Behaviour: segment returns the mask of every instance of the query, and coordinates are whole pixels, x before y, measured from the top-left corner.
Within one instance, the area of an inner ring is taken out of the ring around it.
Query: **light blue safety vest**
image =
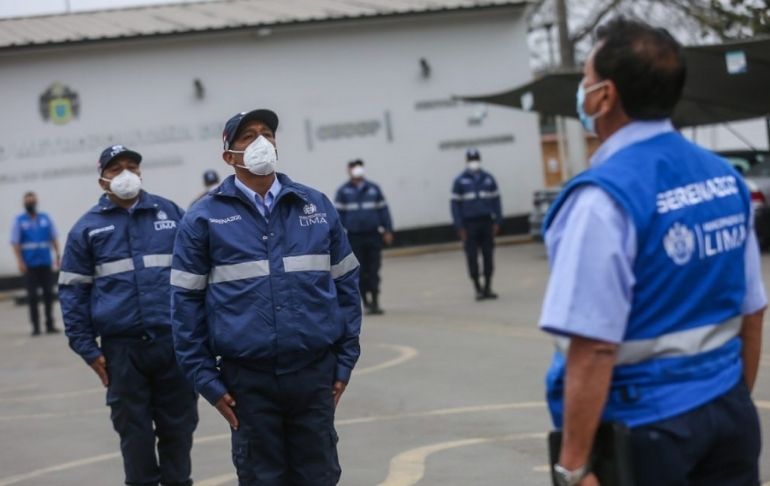
[[[625,336],[620,346],[609,395],[602,419],[621,421],[632,427],[654,422],[678,415],[711,401],[734,387],[742,375],[740,328],[741,308],[745,293],[744,255],[750,216],[750,197],[742,179],[724,160],[686,140],[677,133],[669,132],[629,146],[613,155],[604,163],[577,176],[568,184],[552,207],[545,221],[546,229],[573,189],[586,184],[594,184],[606,191],[633,220],[637,236],[637,254],[633,266],[635,285]],[[565,359],[568,340],[559,338],[557,342],[557,351],[547,376],[547,396],[554,423],[560,428],[562,423]]]
[[[15,224],[18,228],[21,253],[26,266],[31,268],[38,267],[50,267],[52,264],[51,247],[51,241],[55,239],[55,236],[53,224],[46,213],[38,213],[33,217],[26,213],[17,216]]]

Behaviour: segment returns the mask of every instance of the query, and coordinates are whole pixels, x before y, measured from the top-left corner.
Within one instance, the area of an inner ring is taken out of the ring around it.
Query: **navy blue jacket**
[[[166,199],[142,191],[135,207],[131,212],[116,205],[105,195],[100,198],[99,203],[78,220],[69,233],[63,255],[59,280],[59,295],[66,332],[71,348],[89,364],[102,354],[95,341],[96,337],[125,337],[146,334],[153,336],[170,336],[169,299],[169,284],[172,250],[178,224],[184,213],[176,204]]]
[[[501,202],[496,181],[492,175],[482,169],[477,172],[465,170],[454,181],[452,191],[451,208],[453,223],[456,229],[462,228],[464,220],[478,217],[490,216],[496,224],[501,224],[502,220]]]
[[[358,264],[333,205],[323,194],[278,174],[282,188],[274,203],[268,223],[258,212],[254,205],[236,186],[233,175],[194,205],[184,217],[175,245],[172,274],[172,322],[178,362],[200,394],[213,404],[226,392],[215,358],[268,364],[278,374],[291,372],[306,366],[330,349],[337,357],[336,380],[347,382],[360,354],[359,340],[361,309],[358,285]]]
[[[381,228],[388,232],[392,232],[392,222],[387,203],[381,190],[378,185],[365,179],[360,186],[356,186],[350,181],[341,186],[336,193],[335,204],[345,229],[351,233],[358,233],[377,232]]]

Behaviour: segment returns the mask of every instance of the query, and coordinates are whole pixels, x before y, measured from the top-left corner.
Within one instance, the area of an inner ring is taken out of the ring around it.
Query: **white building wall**
[[[499,143],[479,144],[485,166],[498,177],[506,216],[528,213],[533,189],[543,186],[537,115],[493,106],[485,107],[447,103],[450,96],[500,91],[530,80],[525,23],[519,12],[509,10],[329,24],[256,33],[211,34],[177,39],[152,39],[0,54],[3,82],[0,98],[4,114],[0,118],[0,238],[8,242],[12,218],[20,211],[22,194],[28,189],[39,193],[40,209],[51,214],[64,238],[70,226],[99,198],[96,164],[100,150],[112,143],[123,143],[144,155],[143,174],[146,190],[171,198],[185,208],[201,189],[201,174],[212,167],[223,176],[231,173],[221,158],[221,131],[225,121],[235,112],[260,107],[273,108],[282,120],[277,135],[280,169],[295,180],[317,187],[331,196],[346,177],[346,161],[359,157],[365,160],[370,178],[380,184],[389,200],[397,230],[448,223],[450,183],[464,165],[464,140],[491,139]],[[38,109],[38,97],[55,80],[79,93],[80,117],[62,126],[43,121]],[[0,276],[14,273],[15,265],[9,248],[0,254]],[[362,136],[328,138],[350,128],[372,132]],[[205,87],[205,98],[196,99],[192,82],[198,77]],[[424,57],[432,68],[430,77],[422,78],[418,60]],[[481,123],[468,122],[477,114],[483,114]]]

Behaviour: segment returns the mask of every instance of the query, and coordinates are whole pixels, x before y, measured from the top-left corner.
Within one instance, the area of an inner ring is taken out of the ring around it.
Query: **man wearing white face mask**
[[[571,179],[549,211],[544,226],[551,270],[540,320],[540,328],[555,335],[556,351],[546,379],[548,402],[554,425],[562,430],[560,452],[554,455],[553,478],[558,486],[591,486],[613,482],[601,476],[607,470],[591,451],[601,421],[619,423],[630,429],[626,436],[635,484],[639,486],[708,485],[759,485],[760,423],[750,395],[760,364],[763,316],[767,301],[762,283],[758,245],[752,226],[750,195],[740,175],[726,161],[687,140],[674,129],[670,120],[685,86],[686,66],[681,46],[667,31],[641,22],[618,18],[600,26],[577,93],[577,111],[586,130],[596,133],[602,143],[591,159],[591,168]]]
[[[358,358],[361,314],[357,261],[333,204],[320,192],[274,172],[278,160],[274,140],[279,118],[273,111],[261,109],[234,115],[226,124],[223,134],[224,160],[235,172],[193,206],[183,219],[175,246],[172,267],[172,321],[177,359],[198,391],[218,410],[232,428],[232,456],[241,486],[330,486],[338,483],[341,472],[337,455],[334,412]]]
[[[169,315],[171,250],[183,212],[173,201],[141,191],[140,154],[121,145],[113,145],[102,152],[99,161],[99,184],[105,193],[96,205],[76,222],[69,234],[62,261],[59,282],[59,296],[69,345],[95,372],[107,390],[107,404],[111,407],[113,426],[120,436],[126,485],[192,485],[190,455],[193,432],[197,423],[197,396],[179,368],[174,357]]]
[[[477,149],[471,148],[466,151],[466,170],[455,178],[452,189],[451,210],[454,226],[464,246],[469,274],[474,286],[476,300],[497,299],[497,294],[493,292],[491,284],[494,267],[493,261],[494,237],[499,234],[502,218],[501,201],[496,181],[491,174],[481,169],[481,155]],[[482,249],[484,286],[480,282],[478,258],[479,249]]]
[[[381,263],[382,244],[391,245],[393,241],[392,222],[388,206],[383,193],[379,186],[365,178],[364,162],[358,158],[348,164],[350,180],[339,188],[335,197],[335,204],[355,254],[361,264],[360,289],[367,312],[373,315],[384,314],[379,305],[379,294],[380,282],[379,271]]]

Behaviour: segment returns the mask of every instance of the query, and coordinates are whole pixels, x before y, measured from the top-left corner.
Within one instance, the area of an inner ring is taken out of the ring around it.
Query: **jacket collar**
[[[111,211],[122,208],[113,202],[105,192],[99,199],[98,203],[92,210],[92,212],[98,213]],[[152,195],[141,189],[138,200],[134,209],[136,210],[143,209],[156,209],[158,206]]]
[[[275,201],[276,205],[285,195],[293,195],[305,202],[309,202],[309,196],[302,186],[293,182],[289,177],[281,173],[276,173],[278,180],[282,187]],[[211,195],[215,197],[224,197],[237,198],[246,201],[246,197],[237,187],[234,181],[236,176],[230,175],[222,182],[218,188],[211,192]]]

